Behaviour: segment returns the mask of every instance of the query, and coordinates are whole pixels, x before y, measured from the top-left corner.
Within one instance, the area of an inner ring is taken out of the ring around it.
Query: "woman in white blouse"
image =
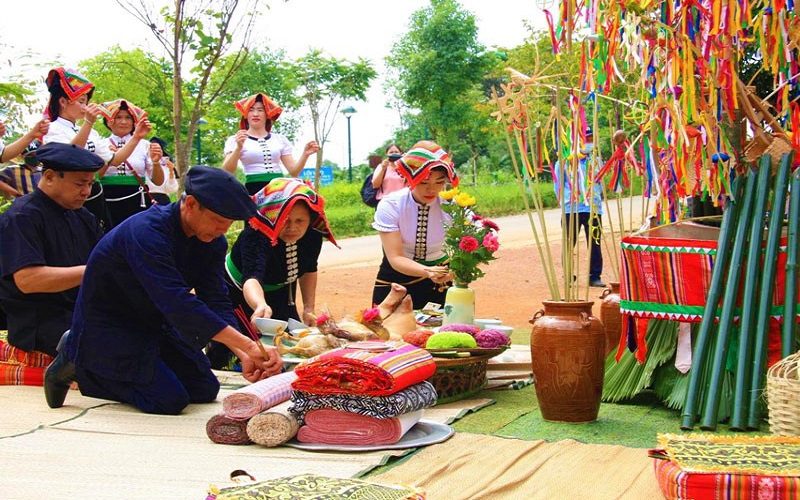
[[[156,185],[149,178],[147,181],[149,192],[157,204],[168,204],[171,202],[170,195],[176,193],[179,188],[178,177],[176,168],[170,158],[167,148],[167,144],[163,139],[154,136],[150,140],[150,144],[159,144],[162,154],[160,164],[164,177],[164,182],[160,185]]]
[[[458,185],[458,178],[449,155],[437,144],[431,141],[420,141],[396,163],[397,172],[406,179],[408,186],[381,199],[376,210],[373,226],[380,234],[384,257],[380,266],[373,291],[372,302],[378,305],[389,294],[391,282],[405,286],[412,298],[415,309],[420,309],[428,302],[444,303],[446,285],[453,279],[446,265],[446,256],[443,250],[446,224],[450,222],[450,216],[442,210],[439,194],[447,184]]]
[[[148,180],[157,185],[164,183],[164,175],[160,165],[162,154],[160,145],[141,139],[128,159],[118,165],[106,169],[100,180],[113,225],[117,225],[132,215],[147,209],[155,201],[149,194]],[[142,109],[123,99],[111,101],[101,104],[101,113],[105,125],[112,133],[108,140],[112,150],[117,151],[131,141],[136,124],[147,117]]]
[[[317,152],[320,146],[314,141],[308,141],[300,158],[295,161],[291,144],[285,136],[271,131],[273,125],[282,112],[282,108],[269,98],[266,94],[258,93],[236,103],[235,107],[242,116],[240,123],[240,130],[234,135],[229,137],[225,142],[223,168],[234,175],[240,161],[243,166],[245,174],[245,186],[251,195],[255,194],[273,179],[287,176],[298,177],[305,165],[309,156]]]
[[[46,83],[50,96],[46,111],[47,118],[51,121],[48,132],[43,139],[43,143],[56,142],[71,144],[84,148],[100,156],[107,164],[98,171],[98,175],[102,175],[109,166],[123,164],[135,149],[139,141],[150,133],[151,125],[146,118],[140,121],[134,130],[131,140],[116,151],[112,151],[108,140],[102,139],[93,126],[101,111],[99,106],[89,102],[94,91],[94,84],[74,70],[57,67],[48,73]],[[96,181],[92,187],[92,192],[84,207],[94,214],[102,228],[107,231],[112,227],[111,220],[103,195],[102,186]],[[76,124],[82,119],[82,125]]]

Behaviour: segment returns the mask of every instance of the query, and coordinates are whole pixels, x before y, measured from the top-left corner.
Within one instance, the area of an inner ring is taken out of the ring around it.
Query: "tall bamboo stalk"
[[[728,270],[717,336],[717,342],[711,367],[711,375],[708,386],[708,392],[701,420],[701,429],[706,430],[712,430],[716,428],[720,393],[730,334],[733,327],[733,320],[741,275],[741,266],[743,259],[747,257],[746,239],[750,228],[753,203],[756,193],[755,188],[757,176],[753,171],[748,171],[741,215],[737,228],[731,256],[731,262]]]
[[[553,300],[561,300],[556,283],[556,272],[550,252],[550,243],[547,233],[547,227],[544,221],[544,207],[539,190],[538,175],[534,184],[529,173],[529,168],[530,164],[525,152],[525,146],[519,134],[514,134],[517,144],[517,148],[520,152],[524,168],[520,169],[515,163],[514,170],[516,175],[519,175],[519,170],[522,170],[523,176],[523,180],[527,180],[531,190],[531,196],[536,213],[539,215],[539,226],[542,232],[542,238],[544,241],[544,250],[547,260],[544,260],[545,256],[543,255],[538,235],[536,237],[536,244],[539,249],[539,258],[542,259],[542,267],[544,268],[545,276]],[[531,220],[532,226],[535,222]]]
[[[764,386],[766,358],[767,352],[766,348],[769,334],[770,312],[772,305],[777,264],[777,257],[782,231],[785,199],[789,180],[789,170],[791,163],[791,155],[784,155],[781,160],[777,175],[774,182],[773,197],[769,218],[769,225],[763,270],[761,276],[761,280],[758,313],[755,329],[755,343],[753,351],[753,366],[751,372],[751,389],[749,396],[747,428],[752,429],[758,429],[760,417],[760,406],[758,400]]]
[[[564,300],[570,301],[571,277],[571,273],[568,275],[568,255],[572,254],[568,248],[563,236],[568,229],[566,227],[566,216],[564,190],[566,185],[565,180],[567,173],[567,167],[562,156],[561,139],[561,128],[560,96],[557,88],[553,96],[553,105],[555,109],[556,115],[554,127],[555,132],[556,152],[557,161],[562,174],[559,179],[560,188],[559,191],[559,205],[561,210],[562,270],[564,277]]]
[[[711,331],[714,325],[723,281],[727,268],[729,256],[729,251],[738,221],[738,213],[740,209],[743,181],[739,175],[734,181],[732,192],[733,198],[729,200],[723,216],[712,274],[711,282],[701,322],[692,355],[692,368],[689,374],[689,380],[686,398],[683,408],[681,428],[687,430],[692,429],[697,416],[698,394],[703,374],[701,369],[704,365],[710,344],[714,340]]]
[[[506,140],[515,174],[526,211],[533,234],[540,259],[545,265],[544,255],[536,226],[532,215],[527,193],[525,187],[524,182],[519,171],[519,166],[516,157],[510,134],[506,129]],[[554,280],[545,272],[550,293],[554,300],[559,300],[559,293]],[[544,227],[542,231],[547,231]]]
[[[768,194],[771,169],[771,158],[768,154],[761,157],[757,178],[756,196],[753,208],[752,224],[749,236],[749,244],[742,298],[742,311],[740,319],[738,356],[735,375],[734,400],[730,423],[731,430],[745,430],[746,426],[745,419],[750,399],[745,396],[749,393],[751,380],[753,332],[757,315],[756,306],[756,299],[761,263],[761,246],[763,239],[764,214]],[[751,172],[750,176],[757,176]]]
[[[794,341],[796,318],[797,288],[798,255],[800,251],[800,238],[798,238],[798,223],[800,223],[800,169],[794,172],[791,180],[789,213],[786,273],[784,304],[784,320],[782,330],[782,357],[789,356],[794,350]]]

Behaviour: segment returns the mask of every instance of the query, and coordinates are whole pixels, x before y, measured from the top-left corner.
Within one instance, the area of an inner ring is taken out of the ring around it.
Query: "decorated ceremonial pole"
[[[689,381],[683,410],[681,428],[685,430],[691,430],[698,415],[697,411],[699,391],[703,374],[700,367],[705,366],[710,343],[713,339],[712,330],[715,325],[724,277],[727,271],[730,250],[738,221],[742,202],[742,194],[743,178],[740,176],[735,179],[733,186],[733,196],[728,200],[722,221],[710,286],[701,322],[692,355],[692,368],[689,373]]]
[[[757,175],[751,171],[749,175],[757,178],[756,196],[752,212],[752,217],[742,299],[742,309],[739,325],[738,359],[736,365],[733,407],[730,423],[731,430],[746,430],[745,422],[748,406],[750,400],[746,396],[750,389],[752,361],[753,352],[752,348],[755,320],[757,316],[756,303],[758,276],[761,271],[761,253],[766,202],[768,193],[771,168],[771,158],[765,154],[761,159]]]
[[[783,226],[783,212],[788,184],[791,161],[791,155],[784,155],[781,160],[775,180],[773,190],[773,198],[769,218],[769,223],[766,248],[761,280],[757,319],[755,329],[755,343],[753,351],[753,366],[751,372],[751,380],[748,407],[747,428],[752,429],[759,429],[760,411],[759,398],[764,387],[766,369],[767,347],[776,273],[778,252]]]
[[[720,318],[710,376],[701,425],[702,430],[712,430],[716,429],[720,396],[725,368],[726,357],[728,350],[731,331],[734,327],[733,321],[738,293],[743,259],[747,257],[746,238],[751,225],[752,210],[756,192],[755,188],[757,176],[754,172],[748,172],[739,223],[737,227],[725,287]]]

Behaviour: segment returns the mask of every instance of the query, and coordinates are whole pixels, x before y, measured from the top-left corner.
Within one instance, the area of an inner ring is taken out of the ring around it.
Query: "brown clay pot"
[[[532,368],[535,380],[535,389],[543,419],[550,421],[573,422],[589,422],[597,419],[602,391],[606,342],[602,322],[591,315],[593,302],[589,301],[572,302],[544,301],[544,309],[537,312],[530,321],[533,325],[531,336]]]
[[[621,332],[621,318],[620,307],[619,282],[610,282],[610,288],[606,288],[602,293],[600,297],[601,300],[599,317],[604,327],[606,342],[606,355],[616,348],[619,343]]]

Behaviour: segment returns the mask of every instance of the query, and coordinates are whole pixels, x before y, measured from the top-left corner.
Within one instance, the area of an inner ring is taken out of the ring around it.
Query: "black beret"
[[[193,166],[186,175],[185,186],[185,194],[194,196],[205,207],[226,218],[234,220],[247,220],[256,214],[256,207],[243,184],[230,174],[220,169],[206,166]]]
[[[35,157],[37,161],[41,162],[45,169],[50,169],[63,172],[93,172],[98,170],[106,163],[101,157],[81,147],[71,144],[52,142],[38,148],[35,152]]]

